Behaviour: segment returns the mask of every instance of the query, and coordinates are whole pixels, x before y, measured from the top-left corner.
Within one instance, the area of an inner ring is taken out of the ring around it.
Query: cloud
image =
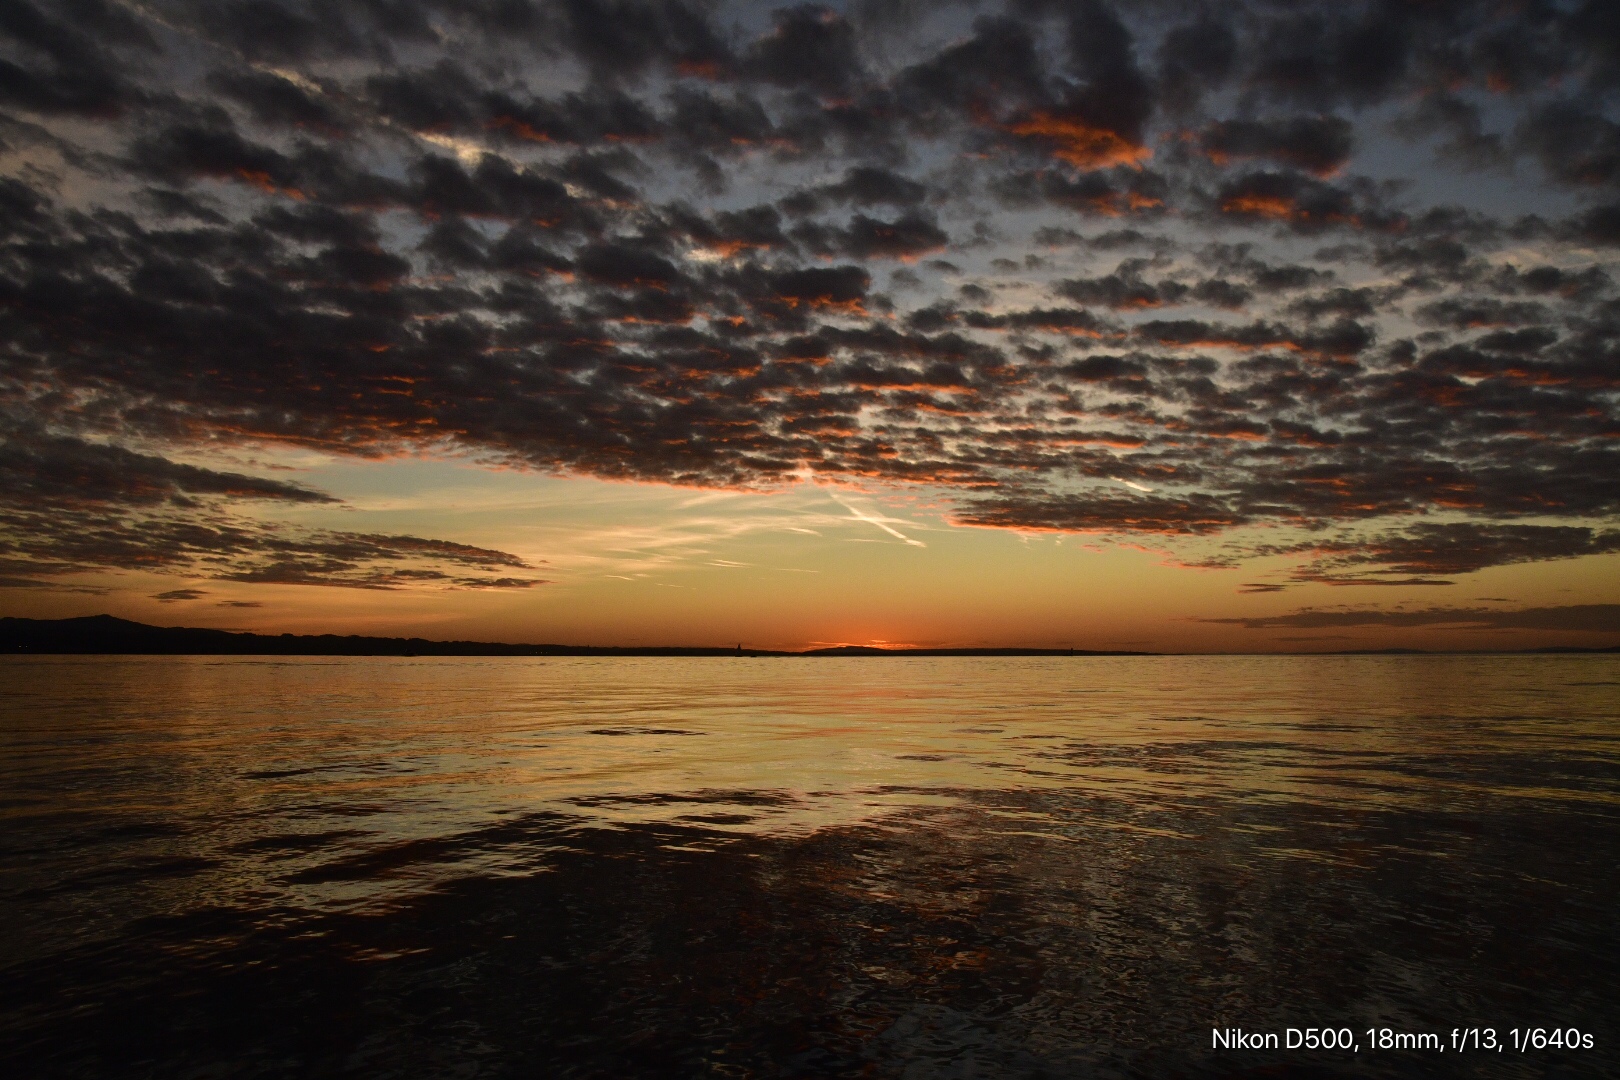
[[[1012,121],[1004,129],[1010,134],[1041,143],[1058,159],[1083,170],[1098,170],[1122,165],[1136,167],[1153,156],[1151,149],[1108,127],[1092,123],[1084,113],[1036,109]]]
[[[1321,177],[1327,177],[1341,169],[1350,158],[1353,147],[1353,128],[1348,120],[1336,116],[1300,116],[1283,120],[1263,121],[1236,120],[1216,122],[1208,127],[1199,138],[1200,149],[1213,161],[1222,165],[1234,160],[1261,158],[1302,169]]]
[[[1560,181],[1582,187],[1602,188],[1613,186],[1620,177],[1620,126],[1583,101],[1564,99],[1545,103],[1531,110],[1521,121],[1516,135],[1519,145],[1535,156],[1546,171]]]
[[[861,213],[855,214],[843,230],[828,230],[802,226],[794,231],[794,236],[818,254],[839,255],[856,259],[895,259],[911,262],[923,256],[944,250],[951,239],[928,214],[911,212],[891,221],[873,218]]]
[[[1106,306],[1115,309],[1148,308],[1181,301],[1190,291],[1186,285],[1172,281],[1162,281],[1154,285],[1143,278],[1143,271],[1153,263],[1146,259],[1127,259],[1113,273],[1099,278],[1061,280],[1054,287],[1054,292],[1065,298],[1084,305]]]
[[[1576,216],[1566,224],[1565,232],[1577,241],[1602,246],[1620,246],[1620,203],[1612,203],[1594,207]]]
[[[1398,228],[1403,220],[1400,214],[1385,209],[1368,193],[1293,172],[1254,171],[1223,181],[1211,200],[1218,215],[1249,221],[1273,221],[1287,224],[1300,231],[1315,231],[1336,227],[1385,230]]]
[[[1196,621],[1255,629],[1314,629],[1360,627],[1408,628],[1445,627],[1472,630],[1532,630],[1570,632],[1620,633],[1620,604],[1588,604],[1502,610],[1477,608],[1438,607],[1416,610],[1359,609],[1355,610],[1323,610],[1307,609],[1283,615],[1230,618],[1205,618]]]
[[[1301,332],[1284,325],[1258,321],[1245,325],[1214,324],[1202,320],[1150,320],[1135,327],[1135,335],[1143,340],[1161,345],[1254,349],[1281,348],[1346,356],[1361,352],[1373,343],[1373,334],[1367,326],[1344,318],[1326,328]]]
[[[841,181],[819,190],[828,197],[861,206],[888,205],[898,207],[910,207],[923,202],[929,192],[926,186],[888,170],[867,166],[852,166]]]
[[[1192,110],[1206,92],[1219,89],[1232,74],[1236,66],[1239,42],[1232,26],[1206,15],[1203,19],[1173,28],[1165,34],[1158,51],[1160,92],[1170,110],[1180,113]]]
[[[1206,536],[1259,525],[1345,539],[1317,557],[1320,580],[1446,580],[1483,565],[1604,552],[1620,502],[1614,363],[1620,332],[1609,254],[1620,239],[1614,122],[1593,104],[1620,82],[1591,6],[1245,4],[1180,16],[1160,6],[1024,1],[945,11],[790,5],[762,12],[672,0],[464,5],[359,2],[136,6],[25,0],[6,9],[0,120],[0,410],[5,550],[19,580],[48,581],[78,567],[136,568],[371,588],[526,587],[535,580],[442,548],[277,527],[270,516],[332,501],[291,481],[197,466],[220,447],[295,446],[346,459],[449,452],[544,473],[762,490],[811,473],[854,484],[927,485],[958,522],[1004,528]],[[1481,196],[1470,171],[1517,163],[1513,192]],[[1474,534],[1424,532],[1417,516],[1469,518]],[[1400,113],[1399,132],[1366,120]]]
[[[106,595],[110,590],[104,587],[31,578],[22,578],[0,575],[0,589],[37,589],[57,592],[76,593],[91,595]],[[35,569],[24,564],[20,564],[29,569]],[[46,568],[46,572],[50,572],[50,568]]]
[[[111,501],[127,505],[188,504],[193,497],[214,495],[297,503],[336,503],[332,497],[291,483],[175,463],[159,456],[135,452],[116,445],[96,443],[22,427],[0,428],[0,486],[5,489],[4,501],[39,507],[50,504],[71,506]]]
[[[109,4],[84,4],[65,19],[63,12],[37,8],[24,0],[9,11],[2,29],[21,50],[0,62],[0,102],[20,110],[47,115],[72,115],[101,120],[117,117],[142,96],[140,89],[123,75],[118,51],[152,52],[156,45],[150,32],[137,18]]]
[[[113,445],[92,443],[23,426],[11,426],[0,444],[0,566],[34,576],[11,580],[9,587],[64,587],[39,579],[107,569],[154,571],[260,583],[331,585],[384,590],[437,583],[496,588],[528,587],[538,581],[508,577],[453,578],[442,566],[488,574],[529,565],[510,553],[444,540],[285,527],[241,514],[242,503],[334,504],[333,497],[289,482],[201,468]],[[193,587],[158,592],[153,598],[165,603],[200,599],[207,592]]]
[[[1286,310],[1312,320],[1333,316],[1356,318],[1366,318],[1377,314],[1379,296],[1375,290],[1368,288],[1335,288],[1320,293],[1303,296],[1290,303]]]
[[[176,589],[154,594],[153,598],[163,603],[194,600],[206,595],[206,591],[197,589]]]
[[[1242,523],[1245,518],[1218,499],[1202,495],[1191,495],[1185,498],[1120,496],[1108,491],[1060,497],[1004,497],[967,501],[952,519],[958,524],[1073,533],[1135,533],[1202,534],[1216,532]]]
[[[1541,303],[1519,301],[1507,302],[1491,298],[1471,298],[1466,300],[1452,299],[1437,302],[1420,307],[1414,313],[1421,321],[1463,329],[1487,327],[1514,326],[1544,322],[1550,313]]]
[[[547,584],[551,582],[541,579],[506,577],[499,578],[455,578],[455,584],[461,588],[484,589],[525,589],[540,585]]]
[[[216,574],[217,579],[251,584],[308,585],[383,591],[421,587],[493,588],[498,589],[525,588],[546,583],[537,579],[455,577],[456,568],[472,567],[483,570],[528,565],[515,556],[496,551],[406,536],[379,536],[332,532],[315,532],[296,537],[261,537],[248,543],[230,568]]]
[[[1405,584],[1450,583],[1422,581],[1422,575],[1462,575],[1489,567],[1599,555],[1620,551],[1620,529],[1597,530],[1582,526],[1512,525],[1468,522],[1417,523],[1402,530],[1316,539],[1302,542],[1293,549],[1311,555],[1311,560],[1294,572],[1295,579],[1323,581],[1332,584],[1378,584],[1381,580],[1364,576],[1368,572],[1385,575],[1418,575],[1394,582]],[[1281,548],[1267,553],[1286,553]]]

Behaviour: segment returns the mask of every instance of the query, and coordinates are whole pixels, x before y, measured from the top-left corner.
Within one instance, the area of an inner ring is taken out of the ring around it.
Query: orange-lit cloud
[[[1082,170],[1095,170],[1121,166],[1137,169],[1154,155],[1152,149],[1109,129],[1091,124],[1080,118],[1043,110],[1035,110],[1024,117],[1007,125],[1005,130],[1014,135],[1040,140],[1051,145],[1055,156]]]

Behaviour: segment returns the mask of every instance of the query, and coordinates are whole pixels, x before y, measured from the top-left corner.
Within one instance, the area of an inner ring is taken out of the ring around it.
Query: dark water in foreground
[[[9,1076],[563,1077],[1620,1076],[1620,657],[1486,657],[770,659],[3,658],[0,667],[0,1073]],[[1211,1028],[1279,1033],[1290,1027],[1350,1027],[1360,1052],[1211,1050]],[[1510,1030],[1541,1027],[1590,1035],[1593,1048],[1514,1051]],[[1366,1028],[1437,1034],[1447,1050],[1373,1049]],[[1453,1030],[1493,1027],[1506,1052],[1454,1051]]]

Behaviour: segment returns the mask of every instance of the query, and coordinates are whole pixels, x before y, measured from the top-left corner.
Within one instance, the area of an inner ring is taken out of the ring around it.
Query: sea
[[[1366,656],[439,658],[61,656],[0,658],[0,1074],[9,1077],[511,1077],[540,1078],[1599,1077],[1620,1075],[1620,656],[1499,654]]]

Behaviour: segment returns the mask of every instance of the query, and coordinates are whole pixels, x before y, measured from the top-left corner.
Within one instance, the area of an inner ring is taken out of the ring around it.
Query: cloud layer
[[[1620,633],[1620,604],[1589,604],[1502,610],[1473,607],[1433,607],[1415,610],[1306,610],[1277,616],[1201,620],[1207,622],[1239,626],[1249,629],[1314,629],[1360,627],[1430,628],[1435,627],[1472,630],[1530,630],[1572,632]]]
[[[1265,525],[1304,529],[1313,540],[1269,545],[1302,556],[1302,581],[1430,579],[1507,563],[1612,551],[1620,502],[1620,305],[1610,264],[1620,237],[1620,63],[1612,5],[1391,4],[1109,5],[1100,2],[766,7],[636,0],[480,4],[163,0],[144,6],[15,0],[0,19],[0,374],[7,557],[20,574],[93,566],[204,566],[235,580],[362,585],[517,583],[497,554],[403,538],[283,533],[234,508],[318,502],[326,496],[293,484],[176,464],[168,455],[225,444],[283,444],[354,456],[452,451],[548,472],[721,487],[769,487],[798,477],[944,488],[957,523],[1014,529],[1204,537]]]

